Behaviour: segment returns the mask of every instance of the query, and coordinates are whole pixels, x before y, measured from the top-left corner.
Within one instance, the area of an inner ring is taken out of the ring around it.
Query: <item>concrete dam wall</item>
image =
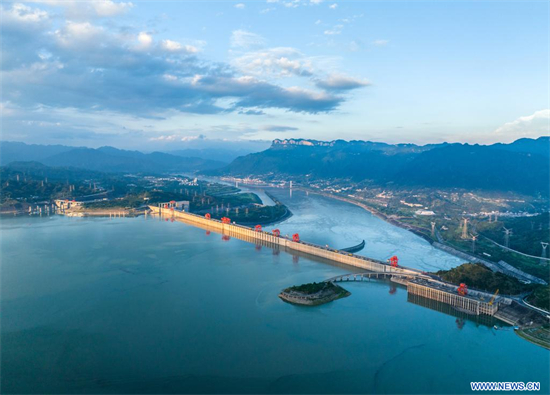
[[[406,274],[421,274],[418,270],[401,267],[393,267],[382,261],[357,255],[347,252],[333,249],[301,241],[296,241],[283,237],[276,236],[269,232],[263,231],[257,231],[253,229],[242,225],[222,223],[219,219],[208,219],[202,216],[186,212],[153,206],[149,206],[152,212],[167,218],[172,218],[180,220],[191,225],[240,239],[249,242],[267,246],[283,248],[300,252],[343,264],[371,271]]]

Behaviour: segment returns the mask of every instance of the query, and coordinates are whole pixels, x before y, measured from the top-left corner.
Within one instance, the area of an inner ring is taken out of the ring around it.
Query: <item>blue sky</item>
[[[488,143],[549,134],[548,57],[549,53],[548,2],[475,2],[465,1],[397,2],[301,0],[257,1],[105,1],[40,0],[23,3],[2,2],[2,139],[31,143],[97,146],[107,145],[144,150],[210,146],[225,141],[244,146],[276,138],[349,139],[395,142],[429,143],[447,141]]]

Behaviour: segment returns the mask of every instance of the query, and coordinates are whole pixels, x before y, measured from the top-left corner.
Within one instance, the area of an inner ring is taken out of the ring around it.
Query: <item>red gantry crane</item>
[[[206,219],[211,219],[211,214],[210,213],[206,213],[205,216]]]
[[[296,242],[300,242],[300,238],[298,233],[295,233],[292,238],[293,241]]]
[[[457,289],[457,293],[460,295],[464,296],[468,294],[468,292],[467,285],[465,283],[461,283],[459,287]]]
[[[393,257],[392,255],[392,257],[388,259],[388,261],[392,267],[398,267],[398,257],[394,255]]]
[[[221,220],[223,224],[230,224],[231,222],[230,218],[226,217],[222,217]]]
[[[280,237],[280,230],[278,229],[274,229],[272,232],[273,235],[277,237]]]
[[[254,229],[256,232],[262,232],[262,226],[260,225],[256,225]]]

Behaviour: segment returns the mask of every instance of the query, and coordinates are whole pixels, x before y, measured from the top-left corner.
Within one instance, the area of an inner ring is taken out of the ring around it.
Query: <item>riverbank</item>
[[[321,283],[313,283],[290,287],[283,290],[279,295],[282,300],[290,303],[308,306],[316,306],[331,302],[331,301],[350,296],[352,294],[341,287],[330,282],[323,282]]]
[[[135,209],[115,208],[110,209],[85,209],[67,210],[64,212],[57,213],[63,215],[70,217],[134,217],[145,214],[150,210],[146,209]]]
[[[387,215],[366,204],[353,199],[328,193],[317,191],[309,188],[299,187],[297,189],[307,192],[342,201],[361,207],[375,216],[393,225],[409,231],[417,235],[430,243],[434,247],[466,261],[480,263],[494,271],[503,273],[509,276],[517,278],[521,280],[546,285],[545,281],[539,278],[514,267],[504,261],[494,262],[476,256],[466,251],[459,250],[454,246],[443,244],[443,240],[436,241],[424,234],[430,230],[404,223],[393,217]]]

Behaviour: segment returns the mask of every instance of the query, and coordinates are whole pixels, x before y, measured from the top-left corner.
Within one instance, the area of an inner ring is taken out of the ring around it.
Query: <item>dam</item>
[[[191,213],[162,207],[152,206],[148,206],[153,213],[163,217],[177,219],[192,225],[200,227],[206,230],[212,230],[227,236],[238,238],[245,241],[276,248],[280,248],[295,251],[322,258],[335,262],[375,272],[393,273],[417,275],[422,275],[421,271],[413,269],[401,267],[395,267],[385,262],[357,255],[347,252],[317,245],[300,240],[295,240],[269,232],[263,231],[232,223],[225,223],[216,219],[210,219]]]
[[[255,229],[221,220],[210,218],[171,208],[169,204],[161,204],[157,206],[149,206],[152,213],[167,219],[171,218],[209,231],[215,231],[225,236],[234,237],[244,241],[277,249],[284,249],[290,252],[297,252],[321,258],[341,264],[367,270],[369,273],[356,273],[334,277],[326,281],[336,282],[345,281],[362,281],[367,278],[386,278],[407,287],[409,293],[448,304],[456,308],[474,315],[483,314],[493,316],[498,310],[500,304],[509,305],[511,301],[501,296],[496,297],[491,301],[493,295],[479,291],[470,291],[469,295],[457,293],[456,286],[434,278],[428,274],[415,269],[399,266],[395,266],[382,261],[358,255],[342,250],[338,250],[309,243],[295,238],[291,239],[277,234],[277,232],[266,232],[257,227]]]

